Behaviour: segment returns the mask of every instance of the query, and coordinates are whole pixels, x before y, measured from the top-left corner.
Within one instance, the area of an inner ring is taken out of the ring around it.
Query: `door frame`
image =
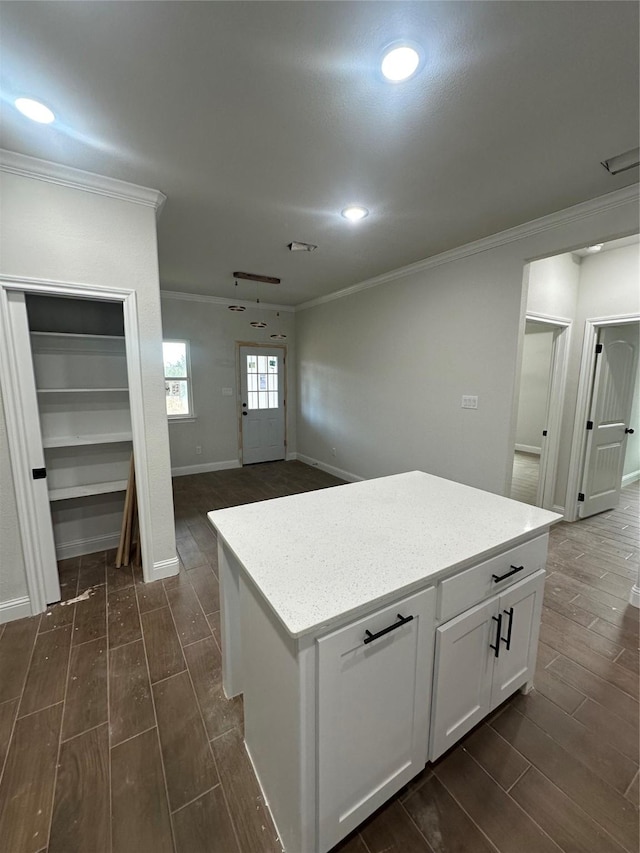
[[[243,463],[242,416],[242,396],[241,392],[242,384],[242,367],[240,353],[242,347],[247,347],[267,349],[280,349],[283,353],[283,386],[284,394],[283,398],[284,418],[284,438],[285,460],[288,452],[287,430],[288,424],[288,412],[286,402],[288,394],[287,357],[288,352],[286,343],[258,343],[251,341],[236,341],[236,355],[237,389],[236,399],[237,411],[238,449],[238,460],[241,467]]]
[[[586,444],[587,439],[586,428],[591,398],[596,355],[595,351],[599,330],[603,327],[609,326],[626,325],[640,321],[640,314],[623,314],[619,315],[585,319],[585,326],[580,367],[567,486],[565,505],[565,520],[570,522],[578,520],[579,516],[578,496],[584,475]]]
[[[551,510],[554,505],[555,492],[560,441],[560,433],[567,379],[572,323],[570,319],[531,312],[527,312],[524,320],[555,326],[545,416],[545,425],[548,435],[542,445],[536,501],[536,505]]]
[[[45,577],[52,569],[44,564],[37,545],[38,540],[39,516],[31,487],[29,448],[27,440],[27,421],[15,367],[16,360],[20,355],[16,347],[8,305],[8,291],[17,291],[39,295],[60,296],[122,303],[123,313],[132,432],[143,568],[147,566],[146,581],[152,553],[151,532],[151,505],[146,452],[142,375],[138,327],[136,291],[129,288],[111,288],[95,285],[13,276],[0,276],[0,387],[4,404],[9,452],[15,490],[19,532],[22,545],[31,613],[36,614],[46,610]]]

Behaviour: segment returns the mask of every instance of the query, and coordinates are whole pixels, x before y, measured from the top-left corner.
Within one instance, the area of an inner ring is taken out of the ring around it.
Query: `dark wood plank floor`
[[[64,603],[39,616],[0,627],[0,850],[14,853],[277,853],[281,849],[242,744],[242,701],[227,701],[222,691],[215,537],[205,518],[210,509],[335,485],[338,480],[294,461],[180,478],[174,481],[180,575],[169,580],[144,586],[138,570],[115,570],[111,551],[60,563]],[[512,698],[335,849],[343,853],[635,853],[638,848],[638,611],[626,604],[638,562],[638,486],[626,488],[619,509],[572,525],[560,524],[552,530],[535,692]]]

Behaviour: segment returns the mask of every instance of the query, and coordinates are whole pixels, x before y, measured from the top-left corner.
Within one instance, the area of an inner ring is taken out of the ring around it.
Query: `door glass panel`
[[[278,356],[266,356],[255,354],[246,356],[247,400],[247,409],[275,409],[279,407],[278,380]]]

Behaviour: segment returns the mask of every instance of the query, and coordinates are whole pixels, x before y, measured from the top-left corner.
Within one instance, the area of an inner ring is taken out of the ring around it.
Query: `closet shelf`
[[[43,448],[60,448],[84,445],[97,445],[122,442],[132,442],[132,432],[124,432],[120,433],[92,434],[43,437]]]
[[[81,333],[53,332],[47,331],[31,331],[30,334],[34,337],[36,336],[44,338],[78,339],[99,340],[105,340],[124,341],[124,336],[120,335],[108,335]]]
[[[127,481],[125,480],[107,482],[85,485],[73,486],[49,490],[49,501],[67,500],[74,498],[83,497],[114,492],[125,491],[127,487]]]
[[[108,388],[37,388],[37,394],[44,394],[91,393],[117,393],[128,392],[128,387],[112,387]]]

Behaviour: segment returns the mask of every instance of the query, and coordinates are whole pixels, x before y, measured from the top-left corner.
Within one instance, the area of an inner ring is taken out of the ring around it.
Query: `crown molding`
[[[140,186],[109,177],[6,150],[0,148],[0,171],[97,194],[154,208],[158,219],[167,197],[158,190]]]
[[[262,310],[260,309],[288,312],[295,312],[295,306],[261,302],[258,304],[254,301],[239,300],[232,297],[227,298],[215,296],[182,292],[170,291],[161,289],[160,294],[161,298],[221,305],[227,307],[231,304],[241,305],[248,309]]]
[[[632,203],[637,206],[640,199],[640,184],[636,183],[621,189],[517,226],[395,270],[388,272],[337,291],[297,305],[295,310],[299,311],[352,295],[358,292],[407,277],[442,265],[496,248],[574,222]]]

